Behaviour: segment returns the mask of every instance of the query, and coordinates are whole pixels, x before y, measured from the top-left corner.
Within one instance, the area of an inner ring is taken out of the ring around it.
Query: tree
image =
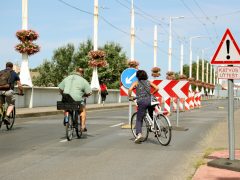
[[[90,82],[92,75],[92,68],[87,65],[89,60],[88,56],[88,52],[93,49],[93,45],[91,40],[87,40],[85,43],[81,43],[75,53],[75,48],[73,44],[68,44],[65,46],[61,47],[54,51],[52,61],[45,60],[43,64],[37,67],[40,75],[33,80],[34,85],[41,86],[57,86],[61,82],[64,77],[68,75],[77,67],[81,67],[85,69],[84,77]],[[112,42],[104,45],[101,49],[106,52],[106,61],[108,62],[109,66],[102,68],[98,68],[99,78],[105,81],[109,89],[110,88],[119,88],[120,82],[120,74],[127,66],[126,54],[122,51],[122,47],[118,44]]]
[[[40,76],[37,77],[33,77],[33,84],[39,86],[53,86],[53,84],[51,84],[52,80],[52,75],[53,77],[52,71],[53,67],[51,66],[53,65],[50,61],[46,60],[44,60],[43,64],[36,68],[35,67],[35,71],[38,71],[40,75]]]
[[[110,43],[105,44],[102,50],[104,50],[106,54],[106,59],[109,65],[109,66],[102,68],[99,69],[99,78],[105,80],[108,87],[109,88],[119,88],[120,84],[120,77],[123,70],[127,68],[127,59],[126,54],[122,52],[122,47],[118,44],[112,42]]]

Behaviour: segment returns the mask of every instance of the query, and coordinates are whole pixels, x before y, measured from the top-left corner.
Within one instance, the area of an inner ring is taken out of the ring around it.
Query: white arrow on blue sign
[[[137,79],[136,75],[137,69],[132,68],[128,68],[124,70],[121,75],[121,81],[124,87],[128,89],[129,89],[134,82],[138,80]]]

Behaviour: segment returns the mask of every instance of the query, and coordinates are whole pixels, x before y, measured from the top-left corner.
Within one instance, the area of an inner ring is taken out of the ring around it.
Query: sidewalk
[[[213,152],[208,155],[206,154],[204,158],[204,165],[202,165],[198,168],[193,177],[192,180],[222,180],[229,179],[235,180],[239,179],[240,180],[240,172],[238,171],[229,170],[220,168],[222,166],[213,167],[206,164],[213,161],[213,160],[217,161],[222,160],[230,162],[229,160],[228,161],[229,156],[229,152],[228,131],[228,120],[226,119],[220,123],[214,128],[212,133],[210,134],[208,138],[210,139],[207,146],[208,146],[205,152],[209,150]],[[237,169],[240,170],[240,109],[238,109],[234,114],[235,136],[235,157]],[[229,163],[230,167],[232,165]]]
[[[55,106],[51,106],[49,107],[45,107],[27,108],[17,108],[16,111],[16,116],[17,118],[30,117],[44,116],[51,115],[61,114],[64,112],[61,110],[57,110],[57,107]],[[100,104],[87,104],[86,109],[87,107],[87,111],[95,110],[108,109],[123,107],[128,107],[128,104],[130,103],[108,103],[110,104],[106,104],[103,106]]]

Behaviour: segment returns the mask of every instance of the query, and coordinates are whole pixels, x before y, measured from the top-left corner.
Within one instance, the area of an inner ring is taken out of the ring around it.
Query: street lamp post
[[[172,57],[172,20],[175,19],[180,19],[185,17],[183,16],[179,16],[177,17],[170,17],[169,20],[169,48],[168,59],[169,57],[168,62],[168,71],[171,71]]]
[[[204,48],[206,49],[202,49],[202,82],[206,81],[205,80],[204,76],[205,74],[205,68],[204,65],[205,67],[204,62],[204,54],[205,50],[212,49],[210,48]],[[202,85],[201,94],[204,94],[204,88]]]
[[[208,36],[192,36],[194,37],[190,37],[190,41],[189,46],[190,44],[189,53],[189,58],[190,56],[189,65],[189,78],[192,78],[192,41],[193,39],[202,38],[208,38]],[[191,84],[189,88],[190,90],[191,91],[192,91],[191,86]]]

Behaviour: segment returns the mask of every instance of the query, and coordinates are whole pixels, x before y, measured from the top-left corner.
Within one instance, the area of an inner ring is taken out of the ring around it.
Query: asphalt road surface
[[[164,180],[177,180],[186,179],[194,170],[194,164],[204,150],[204,143],[206,138],[217,123],[227,118],[227,100],[214,100],[203,103],[202,108],[180,113],[179,126],[188,128],[187,132],[174,130],[172,134],[172,140],[169,146],[161,146],[151,133],[147,142],[140,144],[134,144],[130,129],[121,129],[121,124],[128,122],[128,108],[94,111],[88,112],[87,124],[88,132],[80,139],[75,138],[69,142],[65,139],[65,130],[63,124],[63,116],[51,116],[28,118],[18,118],[13,130],[7,131],[4,126],[0,131],[0,180],[76,180],[80,179],[89,180],[151,180],[159,179]],[[169,118],[174,126],[176,123],[176,115],[173,115]]]

